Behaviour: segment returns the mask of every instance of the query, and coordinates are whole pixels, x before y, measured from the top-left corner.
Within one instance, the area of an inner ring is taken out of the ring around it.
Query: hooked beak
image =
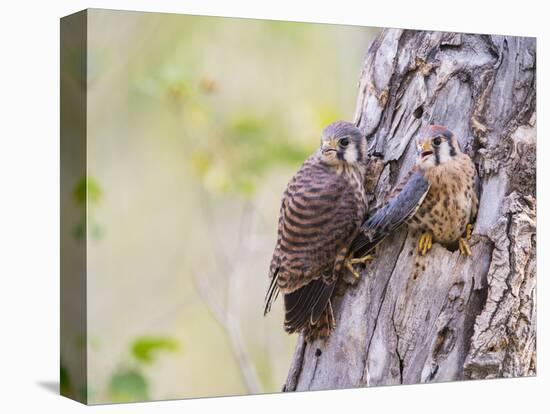
[[[424,142],[420,147],[420,156],[422,159],[428,156],[433,154],[433,151],[430,142]]]
[[[332,151],[336,152],[337,150],[337,143],[335,139],[330,139],[330,140],[322,145],[322,152],[325,154]]]

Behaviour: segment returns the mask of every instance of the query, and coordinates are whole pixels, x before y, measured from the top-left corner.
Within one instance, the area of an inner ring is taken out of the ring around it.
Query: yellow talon
[[[366,256],[359,258],[349,258],[345,261],[345,265],[346,267],[354,277],[358,279],[360,278],[360,274],[353,267],[354,264],[365,264],[368,262],[373,260],[375,258],[371,255],[366,255]]]
[[[426,232],[419,237],[418,242],[418,253],[422,255],[423,256],[425,256],[430,249],[431,251],[433,238],[432,233]]]
[[[358,279],[360,278],[360,274],[355,270],[350,262],[351,261],[346,261],[345,264],[345,266],[356,279]]]
[[[473,228],[472,224],[467,224],[466,231],[466,239],[469,240],[471,239],[472,232]]]
[[[467,237],[465,238],[460,238],[459,241],[459,248],[462,255],[467,256],[471,256],[472,254],[471,248],[470,247],[468,243],[468,239]]]
[[[370,255],[367,255],[360,258],[352,258],[348,259],[348,261],[351,265],[356,264],[366,264],[366,263],[371,261],[374,260],[374,256]]]

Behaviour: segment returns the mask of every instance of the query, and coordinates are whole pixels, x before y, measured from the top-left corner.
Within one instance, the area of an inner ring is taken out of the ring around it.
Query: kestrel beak
[[[323,144],[322,147],[322,151],[323,153],[327,153],[331,151],[337,151],[337,141],[334,139],[330,139],[328,142]]]
[[[427,141],[422,144],[420,148],[420,154],[421,158],[424,158],[428,156],[433,154],[433,151],[431,145],[429,141]]]

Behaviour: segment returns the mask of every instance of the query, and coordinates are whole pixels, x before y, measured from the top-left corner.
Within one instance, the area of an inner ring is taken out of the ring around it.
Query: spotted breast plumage
[[[269,271],[271,281],[266,297],[264,314],[269,311],[272,303],[280,291],[284,297],[285,316],[284,329],[290,333],[303,331],[308,341],[328,337],[334,326],[334,318],[331,300],[336,283],[347,269],[357,276],[352,266],[359,261],[349,257],[349,247],[359,230],[366,214],[366,197],[364,188],[366,145],[366,140],[355,126],[348,122],[338,121],[325,128],[322,135],[320,149],[306,160],[300,169],[289,182],[283,195],[278,226],[278,236]]]
[[[471,235],[472,225],[476,217],[478,208],[478,181],[475,166],[470,157],[462,152],[455,135],[448,128],[438,125],[429,125],[416,143],[418,156],[415,166],[410,172],[390,194],[389,201],[363,224],[361,232],[353,242],[352,249],[358,257],[370,251],[390,233],[405,223],[412,229],[421,232],[416,246],[419,254],[425,256],[431,248],[434,241],[447,246],[457,245],[461,253],[467,256],[472,254],[468,241]]]

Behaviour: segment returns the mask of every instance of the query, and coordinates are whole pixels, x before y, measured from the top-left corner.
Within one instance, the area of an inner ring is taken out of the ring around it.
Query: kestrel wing
[[[278,268],[276,268],[272,276],[269,287],[264,299],[264,316],[271,310],[271,306],[278,296],[279,290],[277,283],[278,277]]]
[[[404,184],[387,203],[385,206],[380,209],[363,224],[360,232],[353,242],[351,248],[355,256],[362,256],[368,253],[389,234],[398,228],[414,215],[420,206],[429,191],[430,186],[422,171],[418,169],[412,172],[407,178]]]
[[[325,309],[334,289],[336,281],[328,284],[322,279],[316,279],[299,289],[291,293],[284,296],[285,310],[285,325],[291,333],[298,330],[310,321],[315,324]]]

